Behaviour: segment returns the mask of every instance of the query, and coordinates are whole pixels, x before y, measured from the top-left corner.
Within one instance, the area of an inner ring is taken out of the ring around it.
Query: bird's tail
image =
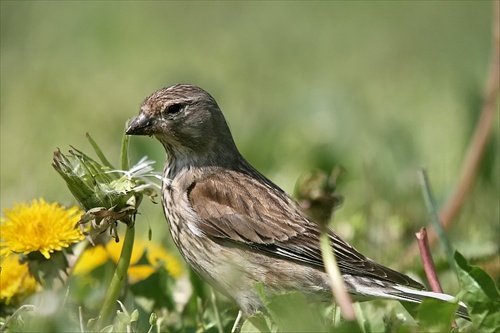
[[[348,274],[343,275],[343,276],[347,286],[353,297],[353,299],[359,301],[377,298],[393,299],[404,302],[417,303],[421,303],[426,298],[431,298],[449,302],[456,302],[456,299],[452,296],[445,294],[410,288],[397,284],[366,277],[353,276]],[[460,317],[470,321],[469,313],[466,306],[463,302],[459,302],[459,307],[457,310],[456,314]]]
[[[421,303],[423,299],[428,298],[438,299],[443,301],[452,302],[457,301],[454,297],[446,294],[427,291],[417,290],[409,288],[402,286],[397,285],[392,287],[396,291],[390,294],[400,301],[406,301],[416,303]],[[459,307],[455,313],[460,317],[470,321],[469,313],[468,313],[466,305],[462,302],[459,302]]]

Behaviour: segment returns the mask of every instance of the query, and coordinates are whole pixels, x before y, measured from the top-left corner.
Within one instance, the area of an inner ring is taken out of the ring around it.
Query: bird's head
[[[147,135],[156,137],[170,154],[179,155],[185,155],[189,154],[202,155],[219,150],[234,150],[235,146],[228,126],[221,111],[214,98],[208,93],[199,87],[188,84],[178,84],[159,90],[152,94],[142,103],[139,115],[132,121],[126,131],[126,135]]]

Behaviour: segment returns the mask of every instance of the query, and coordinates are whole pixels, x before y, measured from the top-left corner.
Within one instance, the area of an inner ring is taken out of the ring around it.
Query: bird
[[[325,270],[320,247],[321,226],[310,218],[295,200],[277,185],[251,166],[238,150],[227,122],[215,99],[205,90],[193,84],[175,84],[154,92],[143,101],[138,116],[132,119],[126,131],[126,135],[142,135],[155,137],[163,146],[167,153],[161,189],[162,205],[172,238],[180,253],[196,273],[213,287],[237,303],[242,312],[249,315],[264,308],[256,288],[255,283],[262,283],[269,294],[287,291],[298,291],[314,299],[331,300],[332,294],[330,280]],[[426,291],[423,285],[406,275],[377,263],[359,252],[328,226],[326,231],[341,274],[349,293],[355,301],[382,298],[417,303],[428,297],[449,301],[455,300],[452,296]],[[458,316],[467,317],[467,311],[463,302],[457,311]]]

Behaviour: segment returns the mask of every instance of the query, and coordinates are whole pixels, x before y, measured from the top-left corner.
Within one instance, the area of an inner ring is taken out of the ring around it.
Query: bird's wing
[[[300,262],[324,270],[323,262],[319,242],[320,230],[317,224],[309,220],[295,202],[274,184],[258,174],[261,181],[255,181],[255,177],[234,171],[227,171],[213,174],[203,179],[192,183],[188,191],[188,198],[192,208],[200,218],[197,222],[197,228],[210,237],[227,239],[281,258]],[[342,273],[357,276],[364,276],[418,288],[424,288],[419,284],[406,276],[381,265],[365,257],[331,230],[329,230],[332,247]]]

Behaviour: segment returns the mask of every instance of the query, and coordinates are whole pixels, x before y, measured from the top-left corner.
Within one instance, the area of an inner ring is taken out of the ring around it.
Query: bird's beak
[[[147,116],[143,113],[140,113],[137,117],[132,120],[128,128],[126,129],[125,133],[128,135],[152,135],[153,133],[154,118]]]

